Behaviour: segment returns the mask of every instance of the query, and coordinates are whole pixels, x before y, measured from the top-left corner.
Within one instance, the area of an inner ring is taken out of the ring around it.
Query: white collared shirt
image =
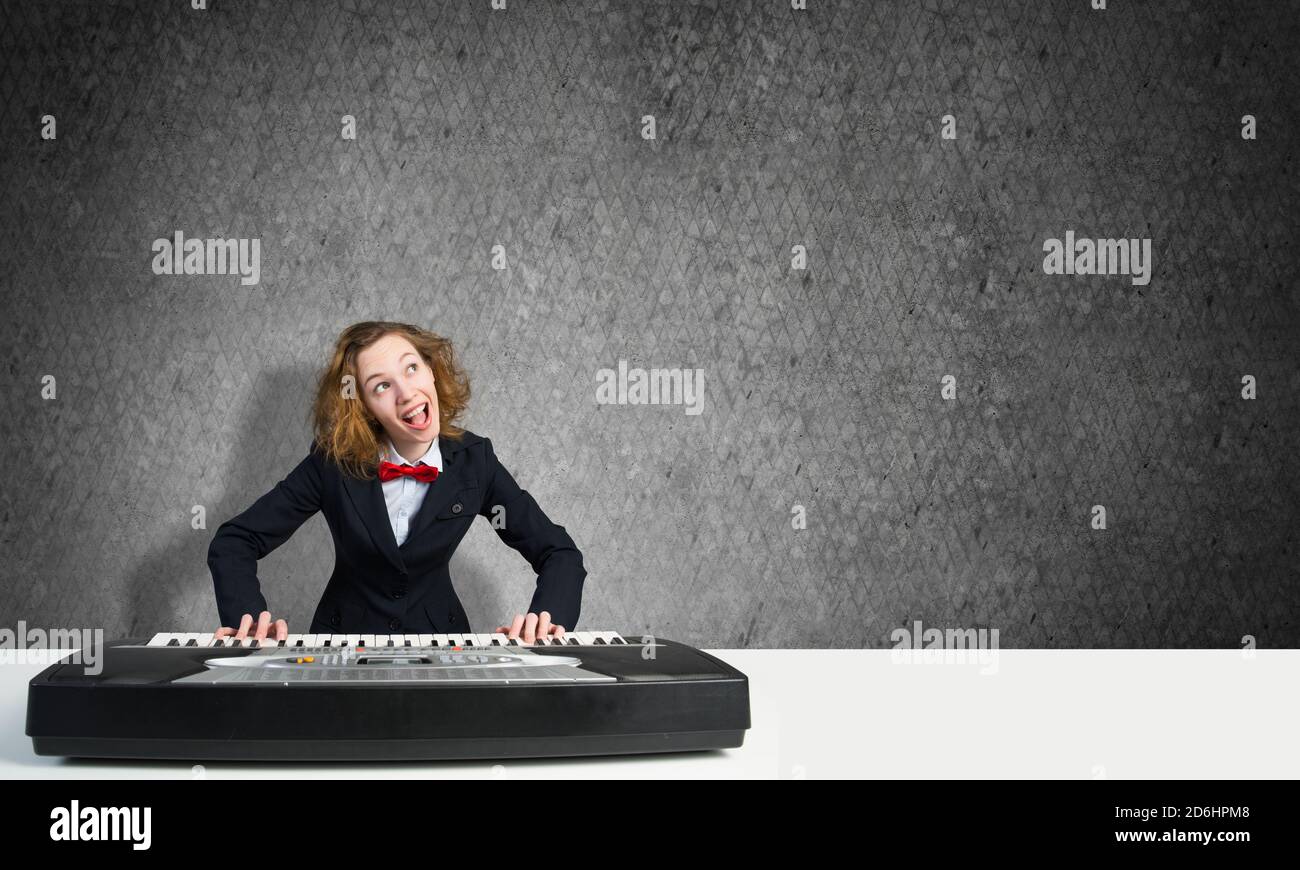
[[[408,536],[411,522],[418,511],[431,484],[421,482],[409,476],[402,476],[381,483],[390,521],[397,544],[401,546]],[[396,464],[430,465],[442,472],[442,459],[438,437],[434,438],[427,452],[413,463],[409,463],[398,453],[390,438],[387,442],[386,450],[380,457]]]

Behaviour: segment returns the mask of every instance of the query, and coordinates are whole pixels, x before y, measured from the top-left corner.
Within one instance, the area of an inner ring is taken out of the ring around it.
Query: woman
[[[308,631],[314,634],[356,634],[469,633],[473,630],[449,577],[449,559],[477,515],[485,516],[503,541],[521,553],[539,576],[528,612],[495,629],[530,644],[541,638],[559,638],[576,626],[585,574],[582,555],[563,527],[553,523],[497,459],[490,441],[454,424],[466,409],[471,389],[448,340],[418,327],[394,322],[362,322],[349,327],[338,337],[330,364],[319,380],[313,410],[315,438],[307,455],[288,476],[245,511],[219,526],[207,553],[222,625],[215,635],[281,640],[289,636],[286,619],[273,619],[259,586],[255,565],[319,510],[325,514],[334,542],[336,563]]]

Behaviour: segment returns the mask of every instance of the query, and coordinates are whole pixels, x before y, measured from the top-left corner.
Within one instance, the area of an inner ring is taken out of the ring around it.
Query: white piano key
[[[215,633],[204,633],[199,635],[197,642],[197,646],[202,647],[211,647],[214,641]]]
[[[446,634],[434,634],[432,637],[432,643],[441,646],[447,646],[451,645],[450,640],[451,636]]]
[[[304,647],[314,647],[319,646],[319,636],[315,634],[308,634],[303,637]]]
[[[386,647],[391,639],[391,635],[385,634],[378,634],[371,636],[371,644],[378,647]]]
[[[376,646],[376,636],[373,634],[360,634],[360,644],[369,647]]]
[[[617,636],[615,632],[609,631],[592,632],[592,633],[603,640],[606,644],[610,644],[613,639]]]
[[[578,637],[579,645],[592,645],[594,640],[593,636],[590,632],[580,631],[571,633]]]
[[[150,640],[146,646],[166,646],[175,635],[172,633],[157,633]]]
[[[336,635],[329,635],[326,639],[330,641],[331,646],[346,646],[348,643],[348,636],[346,635],[334,634]]]
[[[358,634],[346,634],[347,641],[347,645],[354,647],[360,644],[362,635]]]
[[[304,646],[306,642],[306,636],[301,634],[289,634],[286,640],[286,647],[294,647],[298,645],[299,641],[303,641]]]

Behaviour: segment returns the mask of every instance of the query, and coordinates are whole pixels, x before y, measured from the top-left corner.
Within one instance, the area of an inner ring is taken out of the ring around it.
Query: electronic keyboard
[[[44,670],[28,684],[27,730],[37,755],[194,760],[452,760],[677,752],[741,747],[750,719],[747,676],[708,653],[660,637],[627,637],[612,631],[572,632],[530,643],[502,634],[362,634],[290,635],[285,641],[218,638],[212,633],[157,633],[152,638],[116,640],[82,662],[74,655]]]

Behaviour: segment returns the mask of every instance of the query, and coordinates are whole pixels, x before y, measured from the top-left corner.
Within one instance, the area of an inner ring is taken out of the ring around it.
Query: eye
[[[414,363],[412,363],[408,365],[408,369],[413,368],[418,368],[418,363],[412,362]]]

